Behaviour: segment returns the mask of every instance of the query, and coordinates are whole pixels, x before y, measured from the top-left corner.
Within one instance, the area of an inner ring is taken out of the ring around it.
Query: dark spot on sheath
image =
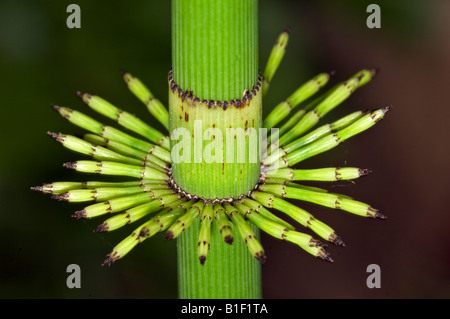
[[[227,235],[224,239],[225,242],[230,245],[233,243],[233,237],[229,235]]]
[[[150,231],[147,227],[143,227],[139,233],[138,237],[149,237],[150,233]]]
[[[186,111],[185,113],[185,121],[188,122],[189,120],[189,115]]]
[[[245,130],[249,129],[248,128],[248,120],[246,120],[245,125]]]

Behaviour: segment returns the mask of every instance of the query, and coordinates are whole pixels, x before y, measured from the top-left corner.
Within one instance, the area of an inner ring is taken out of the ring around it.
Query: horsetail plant
[[[289,37],[289,29],[284,30],[277,40],[262,74],[258,74],[257,15],[257,0],[210,1],[207,5],[195,0],[172,0],[173,49],[172,66],[168,76],[169,104],[168,110],[138,78],[126,71],[121,71],[125,84],[167,131],[163,132],[99,96],[81,92],[76,93],[88,107],[122,126],[124,131],[107,125],[71,108],[54,105],[54,109],[65,119],[87,131],[80,137],[51,132],[47,133],[65,147],[93,159],[64,163],[65,167],[79,172],[124,177],[123,181],[54,182],[31,188],[50,195],[57,200],[76,203],[95,202],[72,214],[76,218],[108,217],[94,230],[98,232],[112,231],[141,220],[141,224],[112,249],[103,264],[109,265],[124,257],[138,244],[160,232],[165,232],[165,240],[178,239],[179,295],[184,298],[261,298],[260,265],[267,257],[259,239],[259,229],[278,239],[295,244],[311,255],[327,261],[333,262],[322,241],[344,246],[344,242],[332,228],[288,200],[300,200],[370,218],[386,218],[376,208],[343,195],[303,184],[303,182],[353,180],[368,174],[370,170],[353,167],[333,167],[306,169],[296,164],[331,149],[353,136],[370,128],[385,116],[389,108],[354,112],[334,122],[317,126],[319,121],[375,76],[375,70],[365,69],[325,90],[332,73],[322,73],[313,77],[275,107],[263,120],[262,101],[284,55]],[[320,238],[303,232],[276,215],[275,211],[285,214]]]

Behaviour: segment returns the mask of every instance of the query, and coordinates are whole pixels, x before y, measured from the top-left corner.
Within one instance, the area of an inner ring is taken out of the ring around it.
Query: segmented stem
[[[172,0],[172,60],[173,70],[171,74],[169,98],[170,133],[181,132],[180,128],[187,129],[188,134],[183,135],[183,143],[179,135],[172,135],[172,153],[184,156],[183,160],[172,164],[173,181],[185,192],[209,201],[225,199],[233,200],[253,189],[260,176],[260,159],[250,162],[249,158],[238,161],[236,143],[231,149],[226,149],[227,142],[234,142],[234,136],[227,137],[226,129],[256,130],[257,135],[262,122],[260,86],[258,82],[257,0],[210,1],[206,2],[190,0]],[[211,238],[212,244],[206,260],[206,244],[201,244],[207,229],[201,229],[199,218],[195,219],[187,230],[182,233],[178,240],[179,295],[183,298],[261,298],[260,264],[248,251],[240,238],[234,236],[237,225],[227,219],[227,209],[216,203],[212,210],[216,227],[212,227]],[[189,156],[185,153],[188,148],[181,145],[193,135],[188,143],[192,152]],[[257,236],[257,229],[247,227]],[[239,223],[240,217],[232,217]],[[251,156],[259,153],[250,151]]]

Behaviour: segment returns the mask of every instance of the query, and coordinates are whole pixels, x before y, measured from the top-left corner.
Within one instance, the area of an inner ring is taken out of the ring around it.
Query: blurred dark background
[[[355,166],[374,170],[371,175],[360,180],[326,186],[377,207],[389,218],[385,221],[364,219],[342,212],[300,203],[306,209],[335,229],[345,242],[347,247],[328,247],[335,261],[332,265],[319,261],[292,245],[262,236],[268,259],[263,266],[263,289],[265,298],[450,298],[450,260],[449,139],[450,5],[448,1],[261,1],[259,10],[260,40],[260,63],[263,67],[277,35],[288,25],[292,28],[287,54],[275,77],[265,103],[266,112],[296,89],[302,82],[321,72],[335,70],[334,82],[343,80],[362,68],[375,67],[381,71],[370,84],[361,89],[326,119],[332,120],[356,110],[393,106],[387,117],[373,128],[327,153],[304,162],[301,167]],[[76,134],[81,131],[66,122],[50,107],[51,103],[73,107],[91,114],[73,92],[78,90],[96,93],[148,121],[153,120],[142,105],[127,90],[118,71],[123,68],[140,77],[163,102],[167,102],[167,73],[171,64],[170,1],[139,1],[132,4],[88,1],[75,1],[81,8],[81,29],[68,29],[66,8],[73,1],[3,0],[0,4],[1,133],[0,180],[0,298],[176,298],[176,277],[175,244],[157,235],[111,267],[100,267],[106,254],[131,230],[127,229],[105,234],[91,232],[101,221],[78,221],[69,216],[81,206],[56,202],[39,193],[31,192],[30,187],[57,180],[82,180],[86,177],[63,168],[61,163],[76,160],[79,156],[63,148],[46,135],[47,130]],[[370,29],[366,27],[367,5],[375,2],[381,6],[381,29]],[[66,267],[73,263],[81,266],[82,289],[68,289]],[[381,268],[381,289],[369,289],[366,285],[368,264],[378,264]]]

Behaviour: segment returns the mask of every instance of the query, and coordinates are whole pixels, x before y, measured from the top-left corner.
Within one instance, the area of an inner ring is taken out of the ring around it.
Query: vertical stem
[[[172,0],[172,47],[173,79],[183,91],[192,90],[194,95],[202,100],[228,101],[241,99],[245,90],[251,90],[258,80],[257,9],[257,0]],[[245,244],[234,228],[235,240],[232,246],[224,243],[217,228],[213,227],[211,237],[211,250],[204,266],[200,264],[197,254],[197,245],[200,221],[197,219],[178,240],[179,298],[261,298],[261,271],[259,262],[250,255]],[[185,163],[173,164],[172,171],[174,180],[182,189],[191,194],[208,199],[232,197],[236,198],[252,189],[259,180],[259,155],[256,162],[234,163]],[[257,130],[261,125],[261,107],[260,96],[246,107],[241,108],[231,107],[227,109],[215,107],[210,110],[206,107],[193,104],[188,105],[172,94],[169,100],[170,132],[179,127],[185,128],[194,134],[194,120],[202,120],[201,135],[209,128],[216,127],[223,130],[228,127],[246,129],[251,126]],[[171,147],[178,141],[171,141]],[[226,152],[222,149],[225,158]]]
[[[212,228],[211,239],[211,248],[206,261],[203,266],[199,263],[197,252],[197,245],[199,230],[199,219],[196,219],[190,227],[177,239],[178,259],[178,281],[179,297],[189,299],[258,299],[262,297],[261,282],[261,269],[260,262],[255,259],[249,252],[245,244],[238,234],[237,230],[233,227],[235,238],[233,245],[226,244],[222,239],[217,228]],[[253,231],[257,230],[253,227]]]
[[[257,0],[229,0],[225,1],[213,0],[172,0],[172,57],[174,78],[182,89],[190,89],[194,91],[195,95],[203,99],[226,100],[241,98],[244,90],[250,89],[252,84],[256,84],[258,73],[257,5]]]

